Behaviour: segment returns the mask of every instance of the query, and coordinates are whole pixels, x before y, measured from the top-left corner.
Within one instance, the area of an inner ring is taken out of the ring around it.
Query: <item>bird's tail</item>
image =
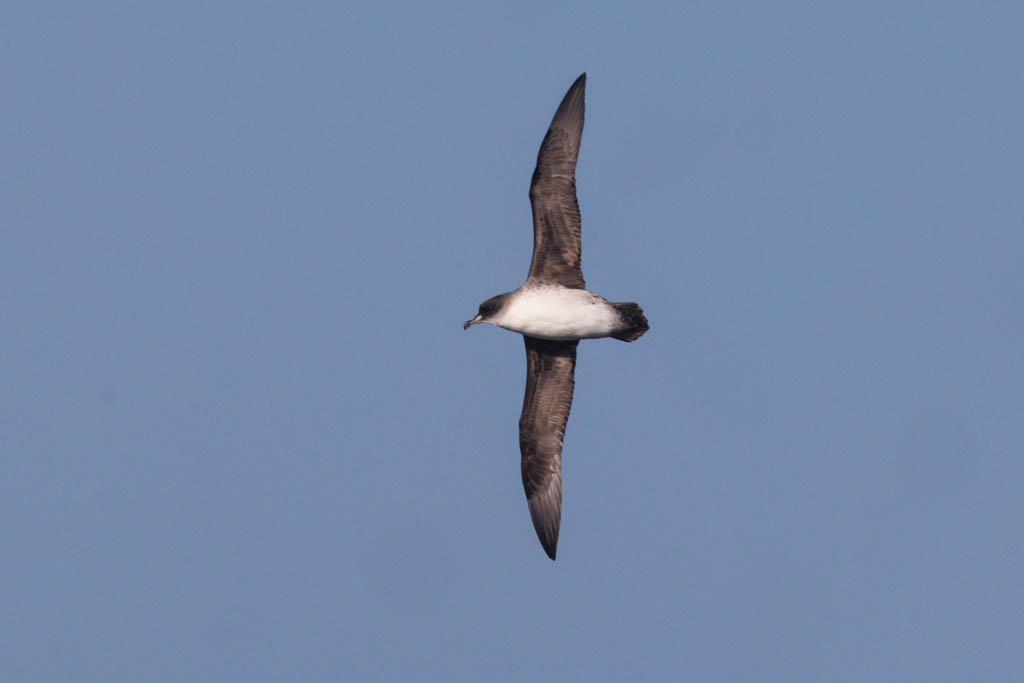
[[[628,342],[632,342],[640,337],[649,329],[649,325],[641,307],[637,303],[631,302],[625,303],[611,303],[619,315],[622,326],[617,333],[611,336],[616,339]]]

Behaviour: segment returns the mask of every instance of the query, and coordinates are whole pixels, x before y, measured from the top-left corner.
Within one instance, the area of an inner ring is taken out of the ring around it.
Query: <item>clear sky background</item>
[[[0,17],[0,676],[3,680],[1016,681],[1024,670],[1024,12],[1019,3],[683,3],[5,2]],[[565,502],[558,562],[549,562],[534,535],[520,481],[517,430],[526,358],[518,335],[489,327],[461,328],[484,298],[519,286],[528,268],[532,238],[527,189],[540,141],[563,92],[582,71],[588,72],[587,117],[578,172],[587,285],[611,299],[640,301],[652,327],[637,343],[582,342],[564,455]]]

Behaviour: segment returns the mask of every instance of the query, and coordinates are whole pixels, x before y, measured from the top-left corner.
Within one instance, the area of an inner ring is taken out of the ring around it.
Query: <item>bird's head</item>
[[[502,308],[508,295],[504,294],[492,297],[480,304],[477,315],[464,323],[464,329],[468,329],[471,326],[483,322],[492,322],[494,317]]]

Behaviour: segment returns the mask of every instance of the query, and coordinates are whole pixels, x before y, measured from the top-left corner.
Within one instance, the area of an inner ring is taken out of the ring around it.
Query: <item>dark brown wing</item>
[[[571,86],[557,110],[541,146],[529,193],[533,211],[534,233],[534,248],[528,278],[554,282],[570,288],[585,288],[581,267],[581,223],[574,178],[584,120],[584,97],[586,74],[584,73]]]
[[[522,413],[519,421],[522,479],[536,533],[545,551],[551,559],[555,559],[560,524],[561,506],[561,454],[564,435],[573,396],[577,341],[547,341],[524,335],[527,359],[527,379]]]

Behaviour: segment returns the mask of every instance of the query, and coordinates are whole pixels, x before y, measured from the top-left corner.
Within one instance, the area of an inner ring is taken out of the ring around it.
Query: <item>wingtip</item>
[[[575,163],[575,155],[578,150],[579,140],[583,128],[585,104],[585,91],[586,73],[582,73],[568,89],[562,99],[551,121],[551,128],[562,128],[569,133],[571,140],[573,163]],[[543,152],[543,142],[541,150]]]
[[[554,562],[556,559],[558,538],[557,529],[553,538],[542,536],[538,531],[538,537],[545,553]]]
[[[560,489],[546,495],[539,495],[528,499],[531,516],[538,539],[548,557],[554,562],[556,555],[560,529],[561,501]]]
[[[567,92],[567,94],[572,92],[578,89],[585,89],[586,82],[587,78],[586,72],[583,72],[572,84]]]

